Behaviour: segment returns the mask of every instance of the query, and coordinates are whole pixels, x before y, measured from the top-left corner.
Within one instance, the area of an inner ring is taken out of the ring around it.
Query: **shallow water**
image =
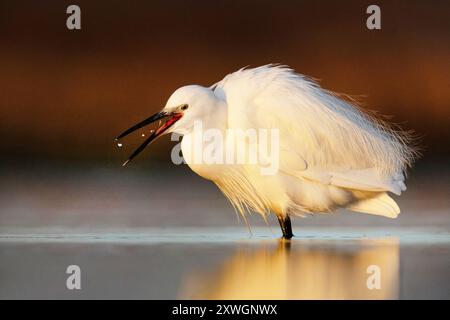
[[[395,229],[385,230],[374,228],[300,228],[295,239],[288,241],[279,240],[266,228],[254,228],[252,237],[242,228],[207,229],[203,228],[149,229],[84,233],[80,230],[63,234],[44,229],[36,230],[32,233],[21,230],[0,235],[1,286],[0,298],[59,298],[70,299],[87,298],[162,299],[166,298],[213,299],[368,299],[450,298],[448,286],[450,278],[450,232],[437,228]],[[82,290],[66,290],[66,267],[73,264],[81,268]],[[380,269],[380,287],[370,290],[367,286],[370,265]]]
[[[277,220],[270,216],[267,227],[259,216],[249,216],[252,236],[243,223],[238,224],[232,208],[214,185],[180,168],[147,171],[130,168],[123,170],[93,167],[68,169],[51,166],[2,171],[0,177],[0,298],[127,299],[217,298],[230,299],[250,298],[283,299],[363,299],[450,298],[450,202],[448,185],[437,181],[449,181],[442,173],[413,178],[405,195],[397,199],[403,213],[396,219],[344,212],[327,215],[317,215],[292,221],[295,237],[291,242],[280,241]],[[68,265],[78,265],[81,269],[81,290],[67,290]],[[378,272],[380,288],[368,289],[367,282],[374,269]]]

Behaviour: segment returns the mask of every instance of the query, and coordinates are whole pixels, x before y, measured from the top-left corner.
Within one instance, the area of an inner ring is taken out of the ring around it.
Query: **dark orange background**
[[[189,1],[0,1],[0,129],[3,160],[36,159],[59,161],[104,161],[118,163],[127,156],[115,150],[112,140],[119,132],[162,107],[171,93],[180,86],[193,83],[209,85],[219,80],[226,74],[244,66],[257,66],[273,62],[287,64],[300,72],[321,80],[325,88],[362,97],[365,107],[393,116],[395,121],[423,136],[424,156],[422,163],[448,161],[450,113],[450,1],[375,1],[382,9],[382,30],[372,32],[366,28],[366,8],[373,1]],[[82,31],[69,31],[66,27],[66,6],[77,3],[82,9]],[[144,158],[169,159],[168,138],[154,144]]]

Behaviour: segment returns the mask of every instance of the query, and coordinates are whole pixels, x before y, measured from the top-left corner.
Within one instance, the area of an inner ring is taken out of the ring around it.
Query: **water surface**
[[[107,232],[79,230],[63,233],[42,229],[30,233],[23,229],[0,234],[0,298],[39,298],[88,299],[107,298],[170,299],[177,298],[200,299],[394,299],[417,298],[449,298],[450,233],[440,228],[391,229],[387,231],[379,228],[300,228],[295,239],[288,241],[277,239],[268,228],[253,228],[253,235],[249,234],[245,228],[195,228],[112,230]],[[80,266],[82,273],[82,290],[66,290],[66,267],[73,264]],[[369,265],[380,269],[380,288],[369,290],[367,286]]]

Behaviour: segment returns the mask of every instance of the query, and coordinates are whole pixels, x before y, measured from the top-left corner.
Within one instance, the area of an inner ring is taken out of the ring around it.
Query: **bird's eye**
[[[181,110],[185,110],[188,109],[188,105],[186,104],[185,104],[181,106]]]

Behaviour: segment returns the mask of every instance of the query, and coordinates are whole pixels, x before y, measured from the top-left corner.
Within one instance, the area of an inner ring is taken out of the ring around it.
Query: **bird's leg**
[[[292,230],[290,217],[288,215],[284,216],[286,217],[278,216],[278,220],[283,234],[283,238],[286,239],[291,239],[293,236]]]

